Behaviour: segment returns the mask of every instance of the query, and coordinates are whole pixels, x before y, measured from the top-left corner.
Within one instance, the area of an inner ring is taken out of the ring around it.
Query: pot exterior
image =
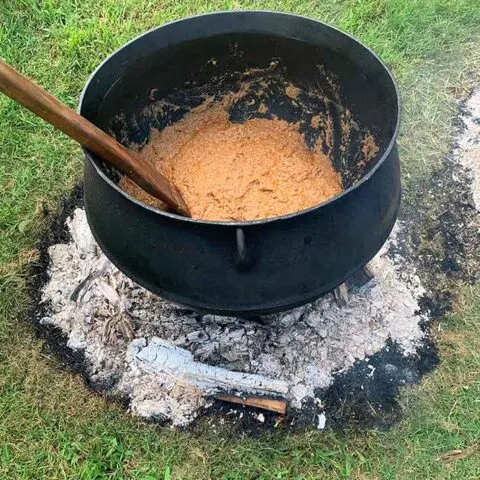
[[[99,160],[87,150],[84,171],[86,213],[93,235],[103,251],[118,268],[140,285],[169,300],[196,310],[226,315],[258,315],[287,309],[315,299],[339,285],[363,266],[378,252],[393,228],[400,203],[400,178],[398,153],[395,141],[398,130],[398,99],[395,85],[387,70],[373,54],[349,36],[315,21],[291,15],[262,12],[232,12],[195,18],[161,27],[133,41],[109,58],[89,80],[83,94],[80,112],[92,121],[109,89],[121,76],[122,69],[128,68],[131,55],[148,52],[189,39],[208,36],[214,30],[223,33],[227,31],[265,32],[316,44],[332,45],[332,51],[353,56],[379,83],[386,110],[375,122],[382,123],[387,115],[392,124],[389,145],[380,161],[363,179],[338,197],[320,206],[297,214],[266,221],[235,224],[193,221],[148,208],[125,195],[99,167]],[[345,87],[352,90],[353,104],[362,109],[366,96],[354,90],[353,79]],[[380,115],[382,102],[368,115],[368,122],[374,123],[376,112]]]
[[[368,262],[379,250],[393,228],[400,201],[399,162],[396,147],[370,179],[348,194],[315,210],[277,221],[242,226],[247,258],[246,265],[239,265],[237,231],[239,227],[222,224],[190,223],[167,216],[160,215],[129,200],[101,178],[89,160],[85,161],[85,207],[91,229],[101,248],[117,267],[139,284],[162,297],[197,310],[227,315],[254,315],[278,311],[303,304],[318,297],[336,287]]]

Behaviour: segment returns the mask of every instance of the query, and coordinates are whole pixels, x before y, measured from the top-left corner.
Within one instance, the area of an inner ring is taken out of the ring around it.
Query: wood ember
[[[40,323],[58,326],[68,336],[68,346],[84,353],[88,366],[88,377],[92,384],[101,384],[105,393],[130,398],[132,413],[146,417],[168,419],[175,425],[187,425],[216,395],[263,396],[284,398],[290,409],[301,410],[310,399],[318,403],[317,391],[329,387],[336,373],[346,371],[359,359],[365,359],[384,348],[388,341],[396,342],[406,355],[414,355],[423,338],[417,299],[424,293],[417,278],[399,258],[398,266],[387,255],[389,245],[395,244],[395,234],[369,265],[375,277],[361,287],[349,283],[348,304],[340,307],[332,293],[313,303],[282,313],[263,317],[260,321],[195,314],[161,299],[135,284],[108,261],[94,242],[83,210],[77,209],[67,223],[72,235],[71,243],[50,246],[50,280],[44,287],[42,301],[48,303],[50,314],[43,317]],[[315,415],[313,422],[317,426],[318,420]]]
[[[218,395],[214,398],[227,402],[234,403],[246,406],[250,406],[270,411],[279,413],[283,415],[286,413],[286,400],[268,398],[264,397],[247,397],[245,398],[237,396],[229,395]]]

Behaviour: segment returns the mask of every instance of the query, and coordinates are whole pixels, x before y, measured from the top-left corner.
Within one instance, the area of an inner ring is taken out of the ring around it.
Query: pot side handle
[[[236,244],[235,257],[234,259],[236,268],[241,271],[249,270],[253,265],[253,258],[251,254],[247,248],[246,242],[245,231],[240,227],[236,229]]]

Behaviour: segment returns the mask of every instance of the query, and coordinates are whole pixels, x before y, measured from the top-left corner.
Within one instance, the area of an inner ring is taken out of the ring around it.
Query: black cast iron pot
[[[228,315],[253,315],[282,310],[311,301],[339,285],[369,261],[379,250],[393,228],[400,201],[399,159],[396,146],[399,118],[399,100],[396,86],[391,74],[375,54],[348,35],[316,21],[293,15],[269,12],[224,12],[190,18],[164,25],[135,39],[110,56],[93,74],[85,86],[79,110],[82,115],[126,144],[141,145],[147,141],[152,128],[160,129],[178,120],[209,96],[219,99],[232,92],[243,91],[242,97],[229,110],[232,121],[243,121],[248,118],[274,116],[299,123],[307,145],[320,144],[324,152],[330,154],[346,189],[342,194],[320,205],[298,213],[261,221],[230,223],[192,220],[151,208],[124,193],[117,185],[120,176],[89,151],[85,150],[85,207],[90,227],[101,248],[117,267],[142,286],[163,297],[198,310]],[[288,94],[288,85],[296,86],[296,95]],[[320,126],[311,119],[316,116],[322,119]],[[258,108],[262,102],[268,106],[267,110]],[[372,137],[379,150],[371,146]]]

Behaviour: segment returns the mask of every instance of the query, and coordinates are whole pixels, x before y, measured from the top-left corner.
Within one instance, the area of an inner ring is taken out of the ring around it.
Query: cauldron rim
[[[81,114],[84,98],[92,81],[103,67],[107,63],[122,50],[143,37],[165,27],[203,17],[260,14],[267,14],[282,17],[296,18],[317,24],[347,37],[367,51],[387,73],[395,92],[397,110],[394,130],[388,145],[381,157],[370,171],[359,180],[342,192],[321,203],[305,209],[284,215],[262,219],[245,221],[218,221],[195,219],[160,210],[143,203],[123,190],[104,173],[93,156],[90,150],[82,146],[86,158],[92,165],[98,174],[107,184],[136,205],[150,211],[155,214],[171,218],[173,220],[205,225],[214,225],[232,227],[240,227],[279,222],[306,215],[340,199],[348,195],[370,179],[382,165],[389,156],[396,143],[400,127],[401,100],[398,85],[391,71],[374,51],[352,35],[336,27],[306,16],[283,12],[268,10],[234,10],[205,13],[186,17],[168,22],[150,29],[132,39],[118,48],[102,61],[89,77],[81,93],[77,111]]]

